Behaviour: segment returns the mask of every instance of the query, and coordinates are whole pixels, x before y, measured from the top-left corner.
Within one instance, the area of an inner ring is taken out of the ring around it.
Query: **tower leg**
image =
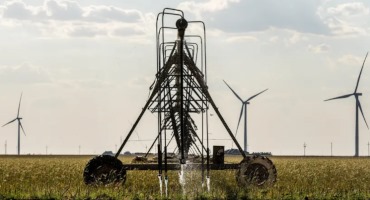
[[[245,105],[244,108],[244,119],[245,117],[244,126],[244,151],[247,152],[248,152],[247,145],[247,105]]]
[[[20,122],[18,122],[18,147],[17,152],[19,156],[20,154]]]
[[[358,113],[359,107],[357,97],[356,95],[356,116],[355,131],[355,157],[358,157],[359,155],[359,133],[358,118]]]

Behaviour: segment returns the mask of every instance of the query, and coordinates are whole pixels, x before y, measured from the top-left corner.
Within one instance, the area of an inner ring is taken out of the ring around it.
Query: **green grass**
[[[366,158],[306,157],[271,157],[278,171],[278,179],[274,186],[266,188],[257,187],[245,188],[238,187],[235,179],[233,170],[217,171],[211,171],[211,192],[207,193],[200,183],[201,175],[199,171],[187,172],[185,194],[178,182],[178,171],[169,171],[169,193],[171,199],[303,199],[307,197],[311,199],[370,199],[370,159]],[[92,156],[0,156],[0,198],[29,199],[39,198],[44,199],[94,199],[98,198],[105,199],[160,199],[157,171],[128,171],[126,184],[122,185],[94,186],[87,186],[83,183],[82,174],[84,166]],[[242,157],[227,157],[226,160],[232,162],[239,162]],[[130,157],[119,157],[125,163],[130,163]]]

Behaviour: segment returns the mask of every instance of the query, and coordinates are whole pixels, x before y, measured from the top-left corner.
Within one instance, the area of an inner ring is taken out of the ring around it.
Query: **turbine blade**
[[[359,83],[362,72],[366,59],[368,55],[368,51],[367,53],[364,60],[359,74],[356,86],[354,93],[356,93],[358,88]]]
[[[236,130],[235,137],[236,137],[238,129],[242,115],[243,111],[243,107],[246,105],[242,104],[240,115],[238,122],[237,129]]]
[[[16,120],[17,120],[17,118],[13,120],[12,120],[2,126],[3,127],[15,121]]]
[[[25,136],[26,136],[24,129],[20,120],[19,119],[19,124]]]
[[[20,98],[19,105],[18,109],[17,118],[19,117],[20,108],[22,97],[23,92],[22,91]]]
[[[351,96],[355,94],[348,94],[346,95],[340,96],[328,99],[327,99],[323,101],[328,101],[337,99],[346,98]]]
[[[369,127],[366,120],[361,106],[360,101],[356,98],[357,103],[358,101],[358,106],[362,115],[363,118],[368,129],[369,129]]]
[[[248,99],[244,102],[247,102],[251,100],[257,96],[268,90],[269,89],[266,89],[252,96]]]
[[[239,100],[243,102],[243,101],[231,87],[223,80],[224,82],[234,94]]]

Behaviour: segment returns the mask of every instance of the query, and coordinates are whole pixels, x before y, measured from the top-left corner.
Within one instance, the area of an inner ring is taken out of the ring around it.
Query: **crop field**
[[[270,187],[262,187],[240,188],[235,181],[235,171],[231,170],[223,171],[211,171],[211,191],[207,192],[201,185],[201,175],[199,171],[186,171],[186,183],[184,191],[178,182],[178,171],[169,171],[169,199],[303,199],[307,197],[311,199],[370,199],[370,158],[328,157],[271,157],[278,171],[278,178],[276,184]],[[83,182],[82,173],[85,165],[92,156],[0,156],[0,199],[12,198],[17,199],[117,199],[161,199],[157,175],[157,171],[128,171],[126,184],[115,184],[104,186],[86,186]],[[224,158],[229,162],[239,162],[242,158],[234,156]],[[119,157],[125,163],[129,163],[133,157]]]

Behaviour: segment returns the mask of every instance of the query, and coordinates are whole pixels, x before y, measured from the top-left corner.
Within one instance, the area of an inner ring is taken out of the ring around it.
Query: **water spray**
[[[207,176],[206,180],[207,184],[206,183],[207,187],[207,191],[210,192],[210,176]]]
[[[159,184],[160,192],[161,198],[162,196],[162,192],[163,194],[162,187],[162,177],[160,173],[158,176]]]
[[[184,172],[185,164],[181,164],[181,169],[179,173],[179,182],[182,188],[184,195],[185,193],[185,185],[186,183],[185,176]]]
[[[167,199],[168,196],[168,176],[165,176],[165,193]]]

